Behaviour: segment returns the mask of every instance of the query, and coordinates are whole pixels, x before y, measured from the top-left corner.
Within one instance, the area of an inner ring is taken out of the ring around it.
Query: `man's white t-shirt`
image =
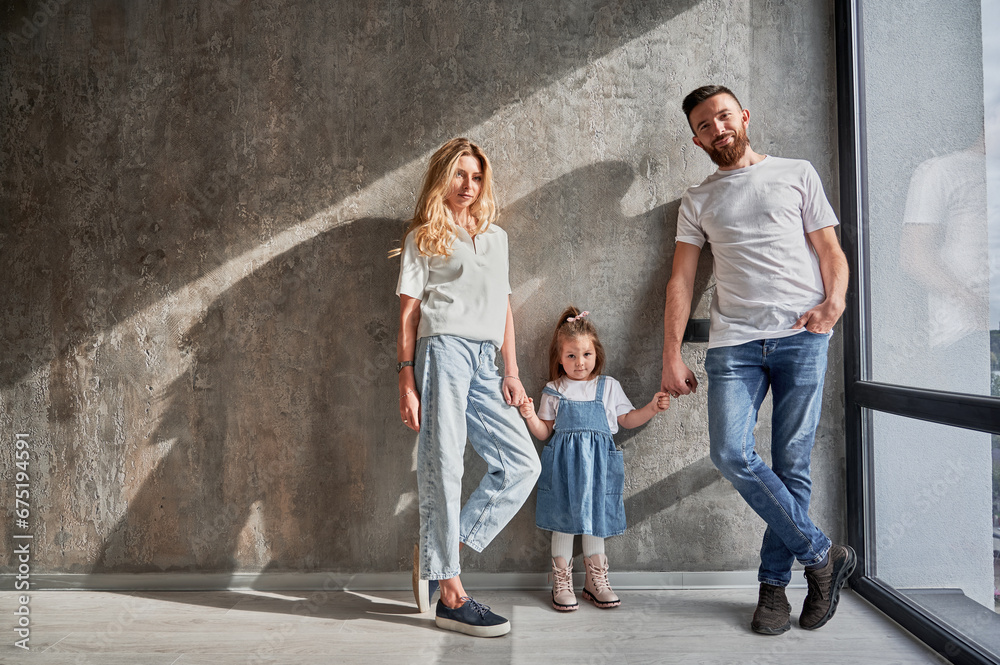
[[[917,166],[910,182],[904,216],[904,225],[933,227],[933,236],[928,239],[936,251],[927,260],[937,265],[911,264],[910,270],[948,274],[953,285],[957,285],[970,296],[965,299],[955,297],[953,289],[942,284],[940,290],[928,289],[928,338],[933,347],[952,345],[969,333],[987,330],[990,281],[988,232],[983,164],[985,158],[982,146],[929,159]]]
[[[619,430],[617,417],[631,412],[635,408],[625,394],[619,382],[612,377],[605,375],[603,402],[610,430],[613,435]],[[592,401],[596,398],[597,378],[591,380],[579,381],[564,376],[559,379],[548,383],[547,386],[561,393],[568,399],[574,401]],[[559,398],[543,392],[540,399],[537,414],[540,419],[554,421],[558,412]]]
[[[699,185],[689,188],[683,196],[678,217],[676,241],[703,247],[706,241],[711,244],[717,285],[710,309],[711,322],[709,348],[737,345],[759,339],[784,337],[800,333],[791,327],[799,317],[826,299],[818,260],[806,234],[838,223],[815,170],[808,161],[767,156],[764,160],[746,168],[715,172]]]
[[[493,225],[473,239],[464,228],[455,225],[456,236],[450,257],[420,255],[412,232],[407,234],[403,244],[401,264],[396,292],[421,300],[417,338],[439,335],[451,335],[474,341],[491,341],[499,348],[503,343],[509,293],[508,236],[500,227]]]

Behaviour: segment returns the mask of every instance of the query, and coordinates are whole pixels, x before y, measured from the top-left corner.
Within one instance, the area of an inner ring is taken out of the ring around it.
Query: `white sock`
[[[568,563],[572,561],[573,555],[573,550],[574,534],[569,534],[553,531],[552,536],[551,554],[552,558],[561,557]]]
[[[590,558],[597,554],[605,554],[605,547],[604,538],[584,534],[582,537],[582,547],[584,556]]]

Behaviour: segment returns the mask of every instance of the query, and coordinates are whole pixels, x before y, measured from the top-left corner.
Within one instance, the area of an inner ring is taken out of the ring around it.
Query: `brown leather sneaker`
[[[553,577],[552,598],[552,607],[559,611],[573,611],[578,609],[578,603],[573,589],[572,570],[572,559],[568,564],[562,556],[552,558],[552,573]]]
[[[851,547],[834,544],[830,547],[828,564],[821,569],[804,571],[808,587],[808,592],[799,619],[799,624],[802,628],[811,630],[820,628],[833,617],[839,600],[840,591],[855,568],[857,560],[856,554]]]
[[[585,584],[582,594],[585,599],[593,603],[596,607],[604,609],[620,606],[620,600],[610,586],[608,579],[608,560],[604,554],[596,554],[592,557],[585,557],[584,561],[586,569]]]
[[[761,583],[759,591],[759,600],[751,624],[751,628],[754,632],[765,635],[778,635],[790,630],[790,617],[791,607],[787,599],[784,587]]]

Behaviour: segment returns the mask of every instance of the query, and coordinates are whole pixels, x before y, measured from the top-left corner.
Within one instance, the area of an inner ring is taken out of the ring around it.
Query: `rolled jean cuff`
[[[788,581],[763,578],[759,577],[758,579],[759,583],[763,584],[767,584],[773,586],[785,588],[788,584]]]
[[[453,578],[459,576],[461,573],[460,569],[455,569],[446,571],[443,573],[434,573],[428,574],[422,573],[420,577],[424,580],[444,580]]]
[[[827,556],[832,545],[832,543],[828,538],[827,542],[820,555],[811,560],[805,561],[800,561],[801,564],[805,566],[810,566],[818,564],[822,562]]]
[[[478,553],[480,553],[488,546],[489,542],[483,543],[475,540],[471,541],[464,536],[460,537],[460,542]]]

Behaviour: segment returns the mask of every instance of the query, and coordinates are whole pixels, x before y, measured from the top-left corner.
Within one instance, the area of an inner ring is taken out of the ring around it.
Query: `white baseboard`
[[[229,574],[207,573],[169,573],[103,574],[44,574],[30,575],[30,591],[58,590],[132,591],[141,590],[186,591],[225,590],[293,591],[343,590],[362,591],[395,591],[411,589],[410,573],[380,573],[358,574],[330,573],[235,573]],[[609,577],[615,588],[626,590],[642,590],[757,588],[757,571],[640,572],[612,572]],[[550,584],[548,573],[485,573],[469,572],[462,575],[464,585],[469,588],[510,590],[547,588]],[[0,575],[0,591],[14,591],[15,575]],[[575,582],[582,587],[584,573],[575,573]],[[791,588],[802,588],[806,584],[792,580]]]

